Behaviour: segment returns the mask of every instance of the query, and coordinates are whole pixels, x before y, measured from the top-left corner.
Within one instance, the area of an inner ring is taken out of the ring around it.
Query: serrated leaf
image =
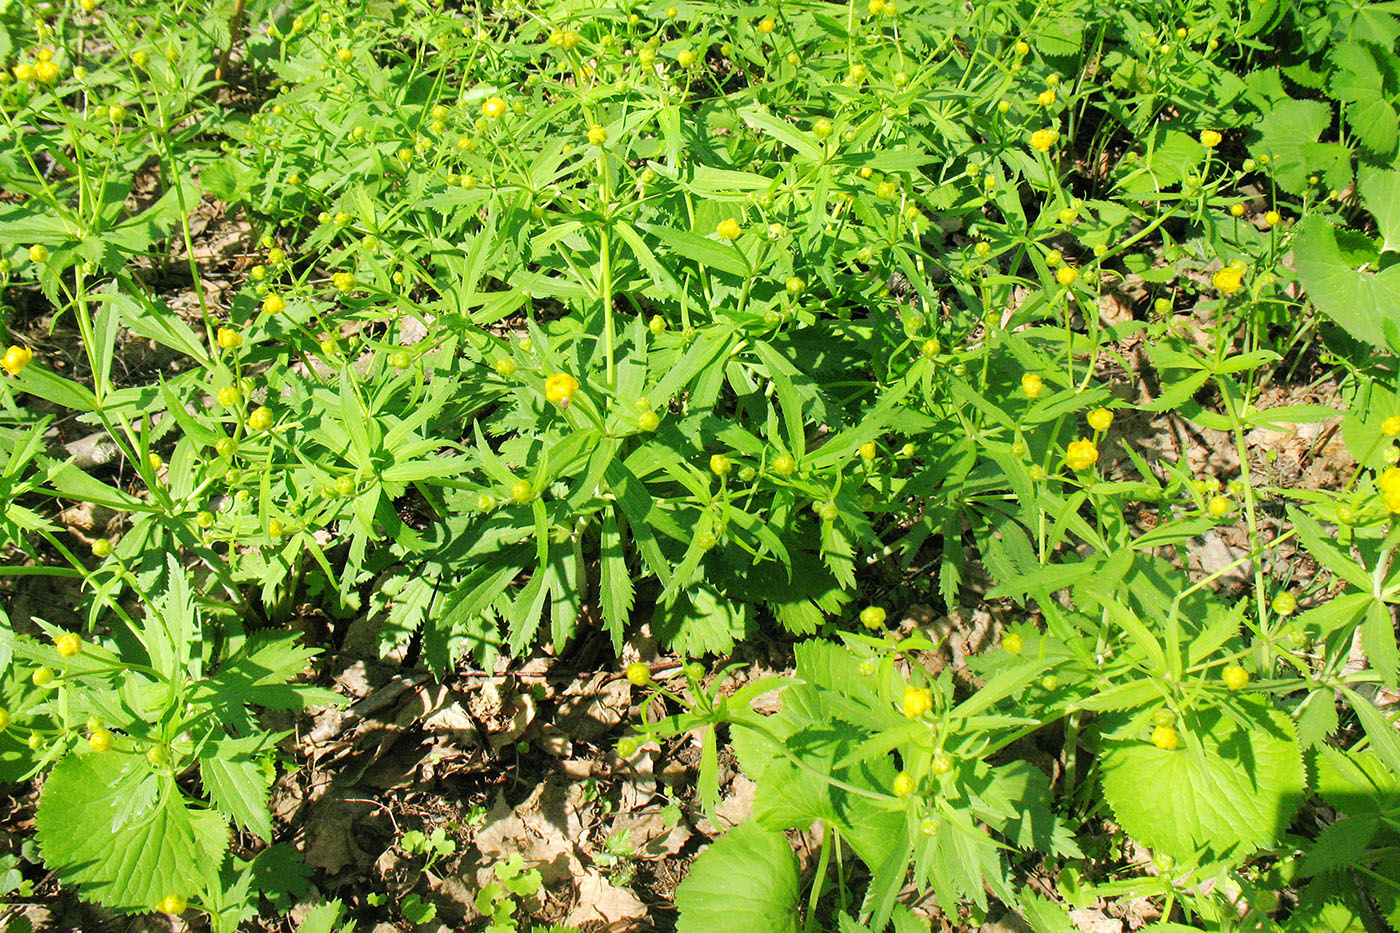
[[[662,643],[685,655],[725,654],[732,650],[736,642],[752,636],[756,630],[748,605],[725,598],[710,585],[699,585],[680,595],[670,608],[659,602],[653,620],[653,630]]]
[[[689,259],[712,269],[742,278],[747,277],[749,272],[744,260],[734,246],[709,239],[696,233],[656,224],[638,224],[641,228],[661,241],[679,259]]]
[[[1380,348],[1386,347],[1383,321],[1400,322],[1400,265],[1388,267],[1377,272],[1355,270],[1345,261],[1338,244],[1336,230],[1323,218],[1315,216],[1301,223],[1295,242],[1296,268],[1310,299],[1318,309],[1354,338]]]
[[[241,827],[266,842],[271,841],[272,825],[267,802],[271,779],[253,753],[262,743],[255,740],[221,740],[207,743],[201,751],[200,760],[201,779],[206,792],[216,807]]]
[[[297,933],[351,933],[355,926],[353,921],[342,926],[337,926],[342,921],[343,906],[339,900],[334,900],[327,903],[317,905],[307,910],[297,928]]]
[[[1338,729],[1339,719],[1332,690],[1319,690],[1312,693],[1297,720],[1297,726],[1300,745],[1305,749],[1321,745],[1325,739]]]
[[[675,903],[679,911],[676,933],[712,933],[717,930],[742,930],[746,933],[794,933],[798,930],[799,884],[796,860],[784,834],[745,822],[713,844],[695,860],[687,877],[676,890]]]
[[[1158,749],[1142,737],[1106,741],[1100,761],[1105,796],[1121,826],[1139,842],[1183,860],[1194,860],[1201,850],[1237,859],[1280,838],[1304,798],[1304,770],[1291,719],[1259,699],[1240,699],[1235,713],[1250,723],[1247,730],[1215,708],[1191,710],[1179,728],[1183,733],[1181,748],[1173,751]],[[1106,716],[1101,725],[1107,730],[1121,718]]]
[[[133,769],[148,770],[144,757],[111,752],[100,754],[71,754],[58,761],[45,784],[36,816],[37,837],[45,864],[57,874],[63,884],[72,886],[88,898],[111,908],[128,912],[149,911],[169,893],[195,896],[205,888],[207,872],[221,865],[228,842],[228,826],[215,811],[189,809],[173,782],[166,784],[159,803],[138,819],[115,828],[111,818]]]
[[[634,589],[632,579],[628,571],[622,545],[621,533],[615,514],[609,511],[604,520],[601,535],[600,560],[600,599],[604,620],[615,648],[620,648],[622,640],[634,602]]]

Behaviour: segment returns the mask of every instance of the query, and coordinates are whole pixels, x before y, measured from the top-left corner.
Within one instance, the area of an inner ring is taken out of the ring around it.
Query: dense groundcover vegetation
[[[693,741],[696,813],[715,815],[724,759],[757,784],[749,816],[696,851],[662,927],[724,931],[973,929],[995,916],[1042,933],[1084,929],[1086,909],[1134,901],[1116,929],[1362,931],[1400,924],[1400,652],[1396,644],[1400,309],[1400,4],[1324,0],[705,2],[310,2],[0,3],[0,286],[0,507],[1,775],[33,814],[8,840],[3,883],[19,901],[56,886],[109,915],[161,912],[195,929],[347,930],[371,916],[408,927],[433,920],[433,895],[310,897],[295,834],[268,806],[310,712],[344,702],[315,665],[345,621],[374,617],[377,651],[443,681],[545,658],[578,657],[632,682],[630,729],[599,750],[620,760]],[[476,894],[474,929],[523,930],[539,874],[517,858]],[[420,831],[398,849],[430,867],[456,844]],[[763,675],[727,660],[760,642],[788,653]],[[948,657],[971,607],[986,605],[982,639]]]

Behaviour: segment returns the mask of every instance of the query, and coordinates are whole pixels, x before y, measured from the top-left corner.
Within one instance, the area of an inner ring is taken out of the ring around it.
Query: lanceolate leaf
[[[604,520],[601,536],[600,573],[600,599],[604,620],[615,648],[620,648],[624,632],[628,623],[634,599],[633,583],[628,571],[622,546],[622,538],[618,522],[614,513],[609,511]]]

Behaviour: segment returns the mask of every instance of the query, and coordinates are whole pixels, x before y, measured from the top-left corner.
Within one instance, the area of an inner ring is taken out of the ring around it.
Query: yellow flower
[[[498,97],[490,97],[482,105],[482,114],[489,119],[499,119],[505,115],[507,108],[506,102],[502,99]]]
[[[879,628],[884,624],[887,617],[886,611],[882,607],[876,606],[867,606],[860,611],[859,618],[860,622],[867,628],[874,630]]]
[[[771,34],[776,29],[776,24],[773,18],[769,17],[762,20],[758,25],[758,31],[765,35]]]
[[[47,262],[50,256],[49,250],[43,244],[37,244],[30,247],[28,254],[31,263],[40,264]]]
[[[1029,53],[1030,49],[1030,45],[1023,40],[1017,42],[1015,46],[1015,53],[1019,56],[1023,56]]]
[[[1096,462],[1100,453],[1092,441],[1085,439],[1079,439],[1070,443],[1067,449],[1065,461],[1070,468],[1078,471],[1090,469]]]
[[[1114,417],[1112,412],[1105,408],[1098,408],[1088,413],[1086,419],[1089,425],[1093,430],[1101,432],[1107,430],[1112,423]]]
[[[67,632],[56,636],[54,640],[57,653],[63,658],[70,658],[80,653],[82,648],[82,639],[75,633]]]
[[[34,353],[29,348],[11,344],[0,359],[0,365],[9,375],[16,376],[30,363]]]
[[[595,146],[600,147],[606,142],[608,137],[607,130],[600,125],[594,125],[589,129],[587,137],[589,144]]]
[[[1216,495],[1210,499],[1207,507],[1211,516],[1215,518],[1225,518],[1234,510],[1234,503],[1230,498],[1220,495]]]
[[[1250,677],[1247,671],[1240,665],[1231,665],[1226,667],[1222,673],[1222,679],[1229,690],[1238,691],[1249,683]]]
[[[222,349],[233,349],[238,347],[242,344],[243,340],[242,336],[236,331],[226,327],[220,327],[217,332],[216,338],[218,346]]]
[[[1384,419],[1381,424],[1381,432],[1388,437],[1392,437],[1400,436],[1400,416],[1391,416]]]
[[[1227,295],[1237,292],[1240,288],[1242,283],[1243,271],[1236,266],[1228,266],[1214,273],[1211,280],[1213,286],[1220,292]]]
[[[546,378],[545,385],[545,393],[547,400],[566,408],[579,388],[578,380],[568,373],[557,373]]]
[[[910,685],[905,687],[902,700],[902,712],[908,719],[915,719],[931,709],[933,697],[931,690]]]
[[[1400,514],[1400,468],[1392,466],[1385,470],[1377,480],[1377,484],[1381,491],[1382,499],[1387,510],[1394,514]]]
[[[172,916],[177,916],[185,912],[187,905],[187,900],[184,896],[177,894],[169,894],[162,899],[159,904],[157,909],[162,913]]]
[[[1033,399],[1039,398],[1043,392],[1044,386],[1042,378],[1038,374],[1032,373],[1025,373],[1021,379],[1021,387],[1023,392],[1028,398]]]
[[[1208,129],[1201,132],[1199,138],[1201,144],[1207,148],[1213,148],[1219,145],[1222,140],[1221,134],[1217,131]]]
[[[46,60],[38,63],[34,68],[35,78],[41,83],[50,84],[57,80],[59,76],[59,68],[51,61]]]
[[[1056,93],[1053,88],[1048,88],[1039,94],[1036,100],[1039,105],[1043,107],[1048,107],[1055,103],[1057,98]]]
[[[1067,287],[1073,284],[1077,280],[1078,274],[1074,268],[1066,265],[1059,268],[1056,273],[1056,278],[1059,284]]]
[[[1048,152],[1053,146],[1057,140],[1059,135],[1057,130],[1051,129],[1040,129],[1032,133],[1030,139],[1030,146],[1037,151],[1044,153]]]
[[[272,293],[267,296],[262,303],[262,310],[269,314],[276,314],[285,310],[286,304],[284,299],[276,293]]]
[[[1155,727],[1150,736],[1150,743],[1163,751],[1175,751],[1179,746],[1179,735],[1174,727],[1169,725]]]
[[[733,218],[729,218],[720,222],[716,228],[716,232],[721,238],[732,241],[737,239],[742,233],[742,228],[737,220]]]
[[[264,431],[271,427],[273,420],[273,415],[270,409],[265,406],[260,406],[253,411],[248,417],[246,422],[249,430],[255,433]]]

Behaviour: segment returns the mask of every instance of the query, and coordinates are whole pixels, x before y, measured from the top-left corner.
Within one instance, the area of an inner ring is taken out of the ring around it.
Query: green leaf
[[[31,394],[60,406],[82,412],[94,411],[98,406],[96,397],[87,387],[58,375],[37,365],[31,364],[10,380],[14,390]]]
[[[1359,719],[1376,755],[1392,772],[1400,774],[1400,735],[1391,721],[1367,699],[1348,687],[1342,687],[1341,692]]]
[[[745,822],[713,844],[695,860],[687,877],[676,890],[675,903],[679,911],[676,933],[712,933],[717,930],[742,930],[746,933],[794,933],[798,932],[799,883],[796,859],[784,834]]]
[[[1295,254],[1297,271],[1314,306],[1354,338],[1378,348],[1386,348],[1383,322],[1400,323],[1400,264],[1374,272],[1355,269],[1346,261],[1338,244],[1336,228],[1320,216],[1313,216],[1300,225],[1295,243]]]
[[[204,367],[211,367],[212,363],[202,342],[190,326],[167,306],[157,303],[138,288],[131,288],[131,294],[120,290],[114,281],[110,289],[95,296],[105,301],[109,307],[113,308],[127,328],[137,335],[152,340],[189,358]]]
[[[120,911],[152,911],[162,898],[174,892],[193,898],[207,888],[209,876],[222,864],[228,841],[228,825],[214,811],[190,809],[174,784],[166,779],[158,803],[133,818],[115,825],[112,813],[120,812],[132,777],[150,774],[143,756],[111,753],[70,754],[59,761],[45,783],[35,822],[44,863],[56,873],[63,884],[77,888],[84,897]]]
[[[1300,540],[1311,556],[1331,572],[1364,592],[1372,591],[1372,582],[1366,570],[1340,548],[1304,510],[1290,506],[1287,511]]]
[[[623,636],[627,626],[634,601],[634,591],[633,582],[625,560],[620,529],[615,513],[610,510],[605,517],[601,533],[600,562],[600,599],[604,620],[615,648],[620,649]]]
[[[306,912],[297,928],[297,933],[353,933],[355,926],[354,920],[339,927],[342,919],[343,906],[339,900],[334,900],[327,903],[315,905]]]
[[[721,243],[692,232],[655,224],[639,224],[642,228],[662,242],[680,259],[691,259],[703,266],[742,278],[749,276],[749,270],[742,257],[734,246]]]
[[[782,142],[809,161],[821,161],[824,152],[817,144],[792,125],[772,114],[757,107],[749,107],[739,112],[742,119],[751,127]]]
[[[271,842],[272,825],[267,803],[271,777],[254,755],[263,749],[264,741],[260,736],[247,739],[226,739],[209,742],[202,747],[199,758],[202,783],[211,800],[218,809],[242,828],[266,842]]]
[[[1029,893],[1021,898],[1021,914],[1034,933],[1072,933],[1076,929],[1070,918],[1068,911],[1062,906],[1033,893]]]
[[[1180,726],[1181,747],[1173,751],[1160,750],[1147,741],[1147,726],[1139,734],[1106,737],[1100,761],[1105,796],[1120,824],[1136,841],[1190,862],[1204,849],[1216,856],[1239,859],[1258,848],[1272,844],[1283,834],[1304,797],[1304,768],[1291,720],[1262,699],[1240,698],[1232,717],[1217,708],[1191,709]],[[1100,727],[1130,724],[1122,716],[1105,717]],[[1247,729],[1236,722],[1236,717],[1249,724]]]
[[[1302,710],[1297,719],[1297,726],[1300,745],[1305,749],[1322,745],[1326,738],[1336,731],[1339,725],[1339,719],[1333,693],[1329,688],[1310,693]]]
[[[1279,103],[1261,118],[1257,125],[1259,139],[1251,148],[1252,156],[1269,155],[1274,179],[1279,186],[1290,193],[1301,194],[1309,187],[1308,177],[1312,175],[1325,176],[1327,183],[1336,188],[1343,188],[1350,180],[1350,152],[1345,146],[1316,142],[1332,123],[1333,115],[1330,103],[1313,100],[1288,100]]]
[[[658,602],[652,624],[654,632],[661,641],[680,653],[690,655],[725,654],[732,650],[736,642],[752,636],[757,630],[748,605],[726,598],[710,585],[698,585],[681,594],[670,607]]]
[[[1400,666],[1400,649],[1396,643],[1395,625],[1389,605],[1375,599],[1367,608],[1366,619],[1362,627],[1362,644],[1371,666],[1380,675],[1382,684],[1394,685]]]
[[[1375,218],[1382,242],[1381,251],[1400,252],[1400,171],[1384,171],[1367,168],[1361,171],[1358,180],[1358,187],[1367,209]]]

